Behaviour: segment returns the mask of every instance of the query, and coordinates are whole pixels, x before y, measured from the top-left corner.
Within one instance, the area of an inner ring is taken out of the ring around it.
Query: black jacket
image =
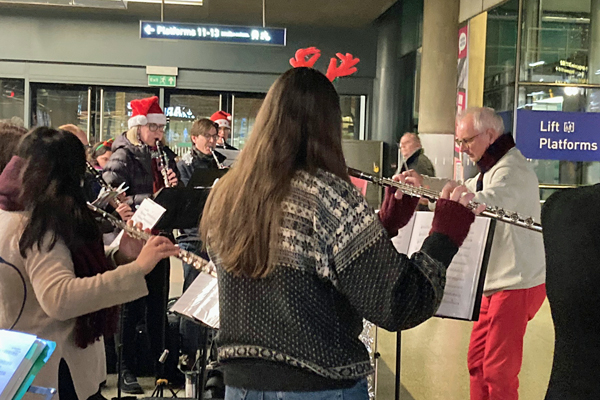
[[[218,169],[217,163],[212,155],[207,155],[199,151],[194,147],[190,152],[185,154],[177,164],[177,167],[181,175],[180,179],[183,184],[187,186],[190,179],[195,171],[199,169]],[[188,229],[182,229],[178,238],[178,242],[183,242],[200,241],[198,230],[197,228],[192,228]],[[221,163],[227,158],[215,150],[215,155]]]
[[[112,146],[113,153],[110,158],[103,171],[103,177],[108,183],[114,187],[118,187],[121,183],[125,182],[125,186],[128,187],[127,195],[132,197],[134,206],[139,205],[145,198],[150,197],[153,193],[152,152],[148,145],[144,144],[137,146],[132,144],[124,134],[118,136]],[[179,175],[175,161],[176,154],[167,147],[164,147],[165,154],[169,160],[169,168],[173,170],[179,178]]]
[[[600,280],[600,215],[595,211],[600,201],[600,183],[596,185],[574,189],[565,189],[550,196],[542,208],[541,218],[546,259],[546,289],[555,329],[555,346],[553,363],[546,400],[577,400],[600,399],[600,292],[597,287]]]

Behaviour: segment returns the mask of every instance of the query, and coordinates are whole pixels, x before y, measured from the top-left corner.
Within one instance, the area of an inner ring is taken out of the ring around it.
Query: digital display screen
[[[286,45],[286,28],[271,28],[217,25],[177,23],[167,23],[147,21],[140,21],[140,38],[145,39],[197,40],[204,41],[244,44],[252,44],[282,46]]]

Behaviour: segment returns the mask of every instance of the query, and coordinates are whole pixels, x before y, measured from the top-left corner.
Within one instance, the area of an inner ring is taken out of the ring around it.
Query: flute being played
[[[431,201],[436,201],[439,197],[439,193],[433,190],[421,187],[417,187],[407,184],[395,181],[391,179],[374,176],[353,168],[348,168],[348,172],[351,176],[371,182],[384,187],[393,187],[411,196],[422,197],[426,198]],[[542,228],[541,224],[536,222],[530,217],[522,218],[517,212],[508,211],[498,207],[491,206],[487,206],[480,215],[488,217],[517,226],[542,233]],[[475,209],[481,205],[481,204],[474,201],[470,201],[468,208]]]
[[[116,227],[123,230],[130,236],[136,239],[147,241],[151,236],[151,235],[135,227],[131,226],[116,218],[107,212],[89,203],[88,204],[88,208],[102,217]],[[209,261],[195,254],[185,250],[180,249],[177,257],[184,262],[191,265],[197,270],[216,276],[216,271],[213,264]]]

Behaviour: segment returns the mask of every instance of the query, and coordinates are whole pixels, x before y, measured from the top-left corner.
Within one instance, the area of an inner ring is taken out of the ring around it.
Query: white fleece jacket
[[[484,288],[484,295],[488,296],[501,290],[524,289],[534,287],[545,282],[545,257],[542,234],[505,223],[497,222],[495,230],[490,258]],[[536,222],[540,221],[539,183],[536,175],[531,166],[517,148],[511,148],[483,177],[483,190],[476,193],[476,185],[479,175],[464,182],[468,189],[476,195],[474,200],[492,206],[497,206],[509,211],[517,211],[521,217],[532,216]]]

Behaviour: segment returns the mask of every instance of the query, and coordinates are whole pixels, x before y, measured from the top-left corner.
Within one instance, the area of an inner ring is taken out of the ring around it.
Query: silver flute
[[[172,186],[169,181],[168,174],[168,158],[165,153],[161,143],[160,139],[156,139],[155,143],[157,148],[158,158],[158,167],[163,178],[164,184],[167,188]]]
[[[399,182],[386,178],[382,178],[367,174],[359,170],[348,167],[348,172],[350,176],[362,179],[384,187],[393,187],[408,195],[418,197],[424,197],[431,201],[435,201],[440,198],[440,194],[436,191]],[[521,217],[518,213],[505,210],[501,208],[493,206],[486,206],[481,215],[495,219],[499,221],[507,223],[534,231],[542,233],[542,228],[541,224],[534,221],[532,217]],[[482,204],[471,200],[466,208],[473,210]]]
[[[216,162],[217,165],[219,169],[224,169],[226,168],[219,160],[216,154],[213,150],[214,149],[210,148],[211,153]]]
[[[117,228],[121,229],[127,233],[130,236],[136,239],[147,241],[152,235],[149,234],[140,229],[129,225],[110,214],[104,210],[97,207],[88,202],[87,205],[90,210],[98,214],[107,221]],[[179,253],[176,257],[186,263],[191,265],[197,270],[216,276],[216,270],[213,263],[195,254],[179,248]]]
[[[102,176],[101,172],[96,169],[89,161],[86,161],[86,167],[91,174],[93,174],[94,177],[98,183],[102,187],[106,190],[109,191],[116,192],[116,189],[106,182]],[[114,197],[114,200],[117,205],[119,205],[123,202],[118,197]]]

